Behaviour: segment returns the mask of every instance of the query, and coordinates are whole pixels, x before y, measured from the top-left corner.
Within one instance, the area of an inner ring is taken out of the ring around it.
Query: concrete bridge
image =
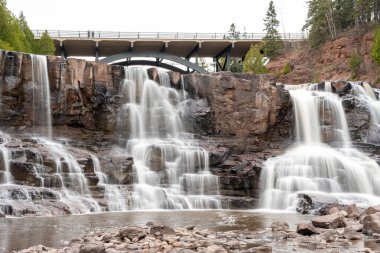
[[[176,71],[183,72],[195,71],[203,73],[207,71],[199,66],[199,57],[209,57],[213,58],[216,65],[216,70],[229,70],[229,66],[230,57],[238,57],[243,59],[250,48],[251,44],[260,42],[265,35],[264,33],[245,33],[234,39],[227,33],[173,33],[151,32],[120,32],[98,31],[72,31],[51,30],[47,31],[54,41],[56,49],[56,55],[60,55],[63,57],[75,56],[84,57],[94,57],[97,59],[109,64],[130,65],[148,65],[161,67]],[[301,41],[306,39],[306,34],[297,33],[282,34],[282,39],[288,41]],[[173,65],[166,63],[168,60],[187,67],[186,71]],[[35,39],[39,39],[44,30],[34,30]],[[222,56],[226,59],[223,64],[219,63]],[[194,58],[196,63],[190,62],[190,58]],[[148,58],[153,58],[153,60],[148,60]]]

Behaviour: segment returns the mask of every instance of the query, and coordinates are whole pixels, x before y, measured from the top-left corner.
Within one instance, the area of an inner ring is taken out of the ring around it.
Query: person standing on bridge
[[[88,32],[87,35],[88,33],[88,38],[90,38],[90,30],[88,30]]]
[[[92,31],[92,38],[94,38],[95,33],[96,32]]]

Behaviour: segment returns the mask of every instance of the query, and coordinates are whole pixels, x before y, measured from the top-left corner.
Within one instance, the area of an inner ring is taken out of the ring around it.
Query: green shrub
[[[250,49],[247,53],[245,57],[245,59],[243,63],[243,72],[250,72],[256,74],[262,74],[267,73],[267,70],[264,64],[264,58],[260,51],[262,50],[262,45],[258,44],[259,45],[251,45]]]
[[[373,60],[380,68],[380,27],[378,27],[375,31],[374,39],[372,47],[371,54]]]
[[[282,71],[282,75],[285,75],[291,72],[292,68],[292,65],[288,62],[284,67]]]
[[[362,58],[361,57],[358,53],[354,52],[356,53],[352,53],[350,57],[349,65],[351,72],[351,77],[354,81],[358,76],[360,71],[360,66],[362,62]]]

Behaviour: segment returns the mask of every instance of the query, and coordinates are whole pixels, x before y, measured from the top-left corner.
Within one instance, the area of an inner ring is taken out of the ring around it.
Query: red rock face
[[[333,81],[338,80],[351,80],[351,71],[349,65],[350,58],[353,53],[359,54],[362,60],[359,75],[357,79],[368,81],[372,83],[376,83],[377,67],[372,60],[371,55],[371,50],[374,37],[374,33],[372,31],[362,35],[358,33],[353,35],[343,36],[333,41],[328,41],[319,49],[312,49],[305,45],[295,49],[276,59],[269,62],[267,67],[271,73],[276,73],[279,77],[279,81],[284,83],[295,84],[311,82],[317,82],[325,80]],[[285,75],[281,74],[284,68],[287,63],[291,64],[292,68],[291,72]],[[376,85],[379,87],[380,83]]]

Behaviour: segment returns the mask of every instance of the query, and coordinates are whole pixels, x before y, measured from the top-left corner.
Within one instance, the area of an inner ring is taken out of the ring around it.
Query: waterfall
[[[217,197],[219,191],[218,186],[218,178],[208,171],[208,153],[189,138],[189,134],[184,133],[179,115],[181,97],[177,90],[170,87],[170,80],[167,73],[159,72],[160,85],[153,81],[147,79],[146,70],[140,67],[127,67],[125,71],[125,79],[120,90],[120,95],[126,100],[121,109],[119,123],[124,126],[119,129],[124,130],[124,135],[130,135],[125,149],[134,159],[135,184],[130,209],[167,209],[220,208],[220,202]]]
[[[35,133],[40,135],[45,136],[50,139],[52,138],[52,124],[51,117],[50,94],[50,88],[47,69],[47,57],[40,55],[31,55],[32,61],[33,97],[33,124]],[[37,126],[45,128],[41,130],[37,130]]]
[[[372,124],[376,125],[380,125],[380,101],[379,101],[370,85],[368,83],[364,82],[361,86],[359,83],[351,83],[352,88],[351,93],[352,95],[356,96],[356,98],[365,103],[368,105],[371,115]]]
[[[260,206],[264,208],[295,210],[299,193],[306,192],[321,195],[328,195],[336,197],[342,203],[356,202],[359,206],[365,206],[376,204],[380,201],[380,187],[380,168],[376,162],[357,150],[351,147],[347,123],[341,102],[336,94],[331,93],[331,84],[324,87],[323,91],[318,91],[318,86],[313,84],[288,87],[294,106],[296,144],[283,155],[267,160],[261,175],[263,183],[263,188],[260,200]]]
[[[7,147],[5,146],[10,140],[10,136],[6,134],[5,134],[0,131],[0,157],[1,155],[0,162],[0,184],[11,184],[12,182],[12,176],[10,172],[10,165],[9,163],[11,154]]]

